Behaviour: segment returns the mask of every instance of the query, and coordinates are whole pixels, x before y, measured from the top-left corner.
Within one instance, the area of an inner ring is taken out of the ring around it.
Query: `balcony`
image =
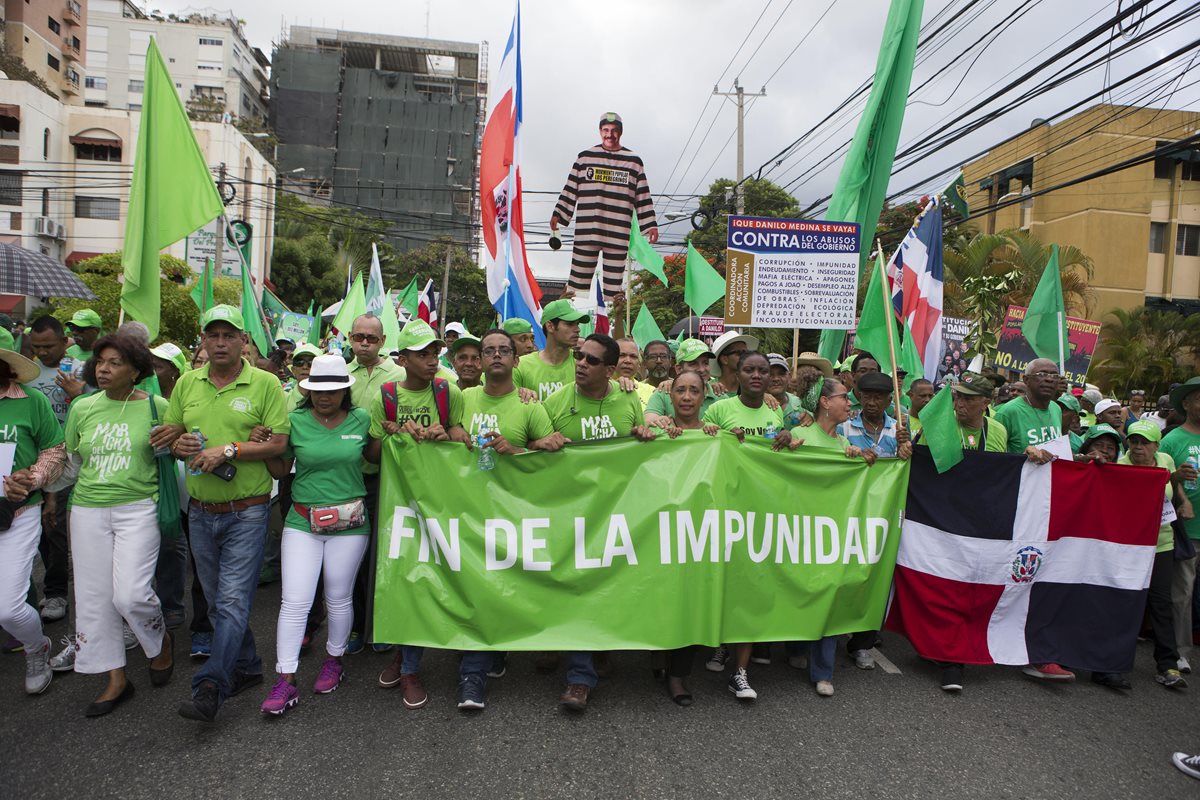
[[[64,56],[68,61],[72,61],[78,63],[82,63],[82,55],[79,46],[75,43],[65,38],[62,47],[62,52]]]
[[[62,15],[65,22],[69,25],[73,25],[78,26],[82,24],[82,5],[76,0],[67,0],[67,2]]]
[[[74,70],[68,69],[64,74],[62,84],[62,90],[65,94],[75,96],[79,95],[81,91],[81,84],[79,76]]]

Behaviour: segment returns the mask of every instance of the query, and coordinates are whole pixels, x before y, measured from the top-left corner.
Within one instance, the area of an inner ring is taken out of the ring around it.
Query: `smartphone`
[[[235,476],[237,471],[235,466],[230,463],[223,463],[212,470],[212,474],[226,481],[231,481]]]

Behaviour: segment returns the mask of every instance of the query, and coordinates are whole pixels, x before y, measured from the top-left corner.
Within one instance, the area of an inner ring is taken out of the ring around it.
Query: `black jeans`
[[[851,654],[858,650],[869,650],[875,647],[875,643],[878,636],[878,631],[868,631],[864,632],[858,632],[851,635],[847,645],[847,651]]]
[[[1174,553],[1170,551],[1155,553],[1151,579],[1147,599],[1147,607],[1154,638],[1154,657],[1157,671],[1161,672],[1176,667],[1178,659],[1174,627],[1171,591],[1174,563]]]
[[[373,609],[373,598],[376,561],[376,548],[378,537],[380,486],[380,474],[364,475],[366,493],[366,501],[370,522],[370,535],[367,551],[361,563],[356,577],[352,601],[353,605],[353,621],[351,631],[360,633],[366,641],[373,641],[371,636],[372,622],[370,616]]]
[[[684,678],[691,674],[695,656],[696,646],[687,646],[679,649],[667,651],[667,669],[669,677],[678,678]]]
[[[44,517],[41,538],[39,544],[39,553],[45,567],[43,593],[46,598],[54,597],[67,598],[70,572],[69,559],[68,508],[73,485],[53,494],[56,505],[53,523],[46,526]]]

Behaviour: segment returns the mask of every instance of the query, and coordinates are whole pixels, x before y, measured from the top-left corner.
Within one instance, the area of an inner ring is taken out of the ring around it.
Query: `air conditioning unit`
[[[34,231],[36,236],[54,237],[57,230],[57,224],[51,219],[47,217],[35,217]]]
[[[66,226],[60,223],[56,225],[54,236],[55,240],[65,241],[66,237]]]

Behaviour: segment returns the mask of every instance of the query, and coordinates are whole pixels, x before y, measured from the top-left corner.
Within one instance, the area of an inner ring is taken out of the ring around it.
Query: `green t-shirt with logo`
[[[315,419],[311,410],[306,408],[289,413],[290,430],[288,446],[283,458],[295,459],[295,476],[292,483],[292,501],[308,507],[336,505],[366,497],[364,478],[360,467],[371,421],[367,412],[359,408],[351,408],[345,419],[334,429],[329,429]],[[287,509],[284,527],[310,532],[309,522],[293,507]],[[369,523],[357,528],[342,531],[337,534],[369,534]]]
[[[791,429],[791,438],[802,440],[802,446],[836,450],[844,453],[851,443],[845,436],[838,433],[831,435],[826,432],[815,422],[808,426],[798,426]]]
[[[539,351],[522,356],[513,374],[514,385],[537,392],[539,402],[545,402],[550,395],[564,387],[573,385],[575,381],[575,363],[570,354],[560,365],[550,365],[543,360]]]
[[[398,382],[395,387],[397,396],[396,421],[401,426],[412,419],[420,426],[427,428],[441,423],[438,412],[432,384],[421,390],[407,390]],[[376,392],[371,399],[368,408],[371,423],[369,433],[372,438],[382,439],[385,435],[381,424],[386,420],[382,392]],[[463,404],[462,393],[454,383],[448,383],[448,406],[449,428],[462,425],[463,417]]]
[[[523,403],[515,389],[510,393],[497,397],[487,394],[482,387],[474,387],[463,391],[463,425],[473,442],[482,427],[499,432],[513,446],[525,448],[529,442],[549,436],[554,431],[545,409],[540,403]]]
[[[25,391],[25,398],[0,398],[0,445],[15,445],[12,472],[28,468],[36,462],[41,451],[63,443],[63,427],[58,423],[47,397],[33,389]],[[42,501],[42,491],[36,491],[31,493],[23,505],[30,505]]]
[[[1188,462],[1195,468],[1200,462],[1200,435],[1191,433],[1181,425],[1162,437],[1159,450],[1171,457],[1177,468]],[[1200,509],[1200,480],[1183,482],[1182,487],[1186,496],[1192,503],[1194,508]],[[1200,540],[1200,517],[1183,521],[1188,537]]]
[[[723,430],[730,431],[736,428],[741,428],[747,436],[764,436],[768,428],[773,427],[777,432],[783,430],[783,408],[771,409],[765,403],[757,408],[750,408],[743,403],[739,397],[735,396],[719,400],[703,413],[702,420],[705,424],[714,424]]]
[[[153,423],[149,403],[154,401],[160,421],[165,417],[169,403],[159,395],[148,399],[121,401],[111,400],[103,391],[74,400],[67,418],[65,439],[67,451],[81,458],[80,472],[71,495],[71,506],[106,508],[151,499],[157,500],[159,484],[157,464],[149,440]]]
[[[66,354],[77,361],[83,363],[91,359],[93,354],[91,351],[84,351],[78,344],[72,344],[66,349]]]
[[[209,379],[210,363],[181,376],[171,396],[164,423],[182,425],[188,433],[199,427],[207,448],[236,442],[246,443],[254,426],[270,427],[275,434],[287,435],[290,429],[284,394],[276,376],[255,368],[242,358],[242,368],[234,382],[219,389]],[[233,479],[226,481],[210,473],[194,476],[188,473],[186,483],[189,496],[203,502],[224,502],[269,494],[273,481],[263,461],[239,460],[232,461],[237,471]]]
[[[578,393],[574,380],[549,396],[543,404],[554,429],[573,442],[604,439],[629,435],[634,427],[644,425],[644,415],[640,401],[635,393],[622,391],[615,382],[610,381],[608,393],[601,400],[593,400]]]
[[[1039,410],[1032,407],[1024,397],[1017,397],[999,407],[993,417],[1001,423],[1007,432],[1007,453],[1023,453],[1028,446],[1037,445],[1059,438],[1062,434],[1062,422],[1061,407],[1052,401],[1047,408]]]

